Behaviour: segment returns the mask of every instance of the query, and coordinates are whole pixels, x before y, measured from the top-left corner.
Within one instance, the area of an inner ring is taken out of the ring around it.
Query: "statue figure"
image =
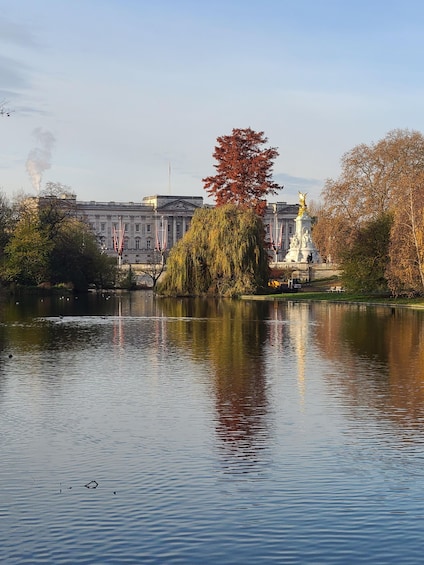
[[[291,247],[294,248],[299,248],[300,244],[298,237],[296,234],[294,234],[291,239]]]
[[[299,191],[299,203],[300,201],[299,215],[302,215],[304,211],[305,211],[307,207],[306,202],[306,197],[307,193],[303,193]]]
[[[308,247],[311,240],[309,231],[310,230],[306,229],[303,236],[303,247]]]

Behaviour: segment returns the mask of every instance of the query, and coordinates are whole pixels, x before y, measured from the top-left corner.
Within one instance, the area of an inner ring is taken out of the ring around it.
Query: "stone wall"
[[[339,268],[337,264],[328,264],[326,263],[312,264],[288,262],[280,262],[276,263],[272,263],[270,267],[283,270],[288,268],[294,272],[294,276],[303,280],[308,280],[310,275],[312,280],[319,280],[333,277],[340,276],[342,272]]]

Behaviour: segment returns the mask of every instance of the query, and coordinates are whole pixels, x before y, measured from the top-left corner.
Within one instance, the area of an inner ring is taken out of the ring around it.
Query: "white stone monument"
[[[308,212],[306,202],[306,193],[299,192],[299,199],[300,205],[298,214],[295,220],[296,226],[296,230],[290,241],[290,247],[285,257],[285,262],[306,263],[320,263],[321,259],[311,237],[311,231],[312,219]]]

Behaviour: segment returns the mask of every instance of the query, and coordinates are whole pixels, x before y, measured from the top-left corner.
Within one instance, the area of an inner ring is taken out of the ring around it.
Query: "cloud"
[[[29,91],[32,86],[32,76],[33,70],[28,64],[28,54],[23,59],[23,54],[29,50],[32,53],[42,46],[36,39],[29,27],[8,20],[0,16],[0,43],[2,54],[0,57],[0,99],[9,101],[17,99]],[[9,52],[16,56],[8,56]]]
[[[26,65],[8,57],[0,56],[0,83],[2,86],[1,93],[9,92],[9,95],[17,90],[29,88],[30,84],[28,78],[27,79],[29,69]]]
[[[301,192],[308,194],[308,203],[312,200],[318,201],[320,198],[321,191],[324,185],[324,181],[322,179],[318,179],[305,177],[298,177],[285,173],[278,173],[273,175],[273,179],[284,186],[282,193],[285,202],[298,202],[298,193]]]
[[[29,28],[20,24],[6,19],[0,16],[0,36],[2,43],[7,43],[23,47],[28,47],[32,48],[39,45],[39,42],[37,41]]]

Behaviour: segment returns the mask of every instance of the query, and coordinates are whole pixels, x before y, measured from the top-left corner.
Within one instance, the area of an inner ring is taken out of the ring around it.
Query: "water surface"
[[[422,559],[424,523],[424,318],[422,312],[345,305],[155,299],[149,291],[130,294],[8,299],[0,303],[0,562],[5,563],[364,563],[419,563]]]

